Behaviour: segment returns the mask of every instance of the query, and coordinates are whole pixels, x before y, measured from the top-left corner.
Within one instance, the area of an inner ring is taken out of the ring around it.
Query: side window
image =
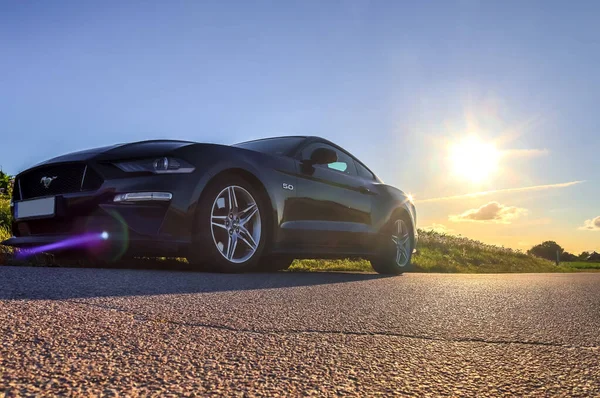
[[[375,180],[374,176],[368,169],[358,162],[355,162],[358,174],[361,177],[370,180]]]
[[[336,152],[338,161],[324,165],[317,165],[314,167],[326,167],[333,170],[346,174],[355,176],[357,173],[355,163],[353,159],[348,155],[341,151],[331,146],[325,144],[319,143],[309,145],[302,150],[302,159],[309,159],[313,151],[318,148],[327,148],[332,150]]]

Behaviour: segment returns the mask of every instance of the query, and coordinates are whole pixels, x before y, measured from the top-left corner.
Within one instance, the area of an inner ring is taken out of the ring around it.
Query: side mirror
[[[326,148],[317,148],[311,153],[310,160],[311,164],[328,164],[336,162],[338,161],[337,153],[333,150]]]

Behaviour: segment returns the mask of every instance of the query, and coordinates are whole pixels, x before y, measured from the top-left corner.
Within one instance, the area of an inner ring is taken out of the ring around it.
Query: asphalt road
[[[469,275],[410,274],[393,278],[367,274],[293,273],[230,275],[148,270],[0,267],[0,396],[36,394],[123,395],[173,394],[264,395],[330,395],[501,396],[506,395],[563,396],[600,396],[600,274]]]

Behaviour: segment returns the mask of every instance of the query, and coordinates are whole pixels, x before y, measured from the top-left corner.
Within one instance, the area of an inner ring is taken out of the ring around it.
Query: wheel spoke
[[[213,215],[211,218],[211,224],[214,226],[227,230],[227,228],[225,224],[227,217],[228,216],[217,216]]]
[[[229,208],[230,212],[234,212],[238,207],[237,198],[235,193],[235,189],[233,186],[228,188],[229,202]]]
[[[237,211],[238,208],[238,204],[237,197],[235,191],[235,187],[233,187],[231,188],[233,200],[234,206]]]
[[[249,246],[252,251],[255,251],[258,245],[257,244],[252,236],[249,232],[245,227],[240,227],[240,229],[239,238]]]
[[[240,225],[243,226],[247,224],[258,211],[258,207],[255,202],[241,212],[240,217]]]
[[[237,245],[237,237],[234,233],[233,235],[229,235],[228,245],[227,249],[227,253],[226,256],[229,261],[233,258]]]
[[[404,250],[406,260],[408,260],[410,255],[411,249],[411,240],[409,236],[407,234],[402,241],[402,246]]]
[[[227,230],[227,227],[224,225],[219,223],[213,222],[212,223],[213,226]]]
[[[400,261],[399,265],[405,265],[406,262],[408,258],[405,250],[403,249],[405,248],[399,248],[400,257]]]

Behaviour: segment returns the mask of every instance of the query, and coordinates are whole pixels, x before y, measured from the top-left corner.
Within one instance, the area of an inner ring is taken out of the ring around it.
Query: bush
[[[0,196],[5,195],[9,197],[12,195],[12,190],[14,182],[14,178],[0,170]]]
[[[0,265],[4,265],[8,263],[12,257],[13,253],[13,252],[12,248],[4,246],[0,244]],[[5,228],[1,226],[0,227],[0,242],[4,241],[10,237],[10,235],[9,231]]]
[[[7,196],[0,196],[0,229],[10,230],[11,222],[11,216],[10,201]]]
[[[10,229],[11,217],[9,203],[9,199],[5,196],[0,196],[0,242],[1,242],[11,237]],[[12,256],[12,249],[8,247],[4,246],[0,244],[0,265],[6,264]]]
[[[10,234],[9,230],[3,227],[0,227],[0,242],[1,242],[9,238],[10,238],[11,234]],[[1,248],[1,244],[0,246]]]
[[[14,179],[10,176],[0,170],[0,229],[4,228],[5,230],[9,231],[11,224],[11,219],[10,198],[12,194],[12,190]]]

